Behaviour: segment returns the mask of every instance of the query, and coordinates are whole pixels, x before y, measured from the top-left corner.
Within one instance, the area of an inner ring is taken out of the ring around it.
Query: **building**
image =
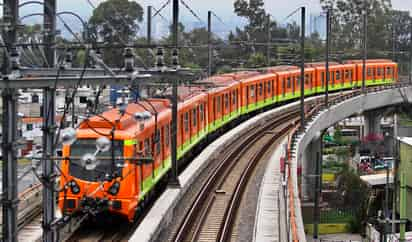
[[[411,204],[412,202],[412,137],[401,137],[400,139],[399,137],[400,149],[400,159],[398,177],[401,172],[405,173],[406,185],[406,204]],[[412,221],[412,206],[406,206],[406,216],[409,221]]]

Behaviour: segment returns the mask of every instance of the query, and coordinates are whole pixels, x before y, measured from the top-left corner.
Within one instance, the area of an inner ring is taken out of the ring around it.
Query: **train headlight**
[[[110,187],[108,191],[108,193],[114,196],[115,195],[117,195],[118,191],[119,193],[120,187],[120,182],[116,181],[110,186]]]
[[[70,127],[71,128],[67,128],[62,131],[61,140],[62,144],[65,145],[69,145],[73,144],[76,140],[76,131],[75,129]]]
[[[105,152],[109,151],[110,147],[110,140],[106,137],[103,136],[103,137],[98,138],[96,141],[96,146],[97,150],[101,152]]]
[[[81,163],[82,165],[85,169],[90,171],[95,169],[97,167],[98,163],[97,159],[96,161],[96,156],[92,154],[88,153],[82,156]]]
[[[73,180],[71,180],[68,184],[70,188],[72,193],[75,194],[79,194],[80,192],[80,188],[78,184]]]

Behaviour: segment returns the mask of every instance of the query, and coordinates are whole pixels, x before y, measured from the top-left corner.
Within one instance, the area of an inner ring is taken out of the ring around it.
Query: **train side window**
[[[332,82],[332,86],[334,86],[335,82],[335,71],[333,71],[331,72]]]
[[[170,138],[170,125],[168,124],[166,125],[164,130],[165,134],[164,137],[165,135],[165,145],[168,146],[169,146]]]
[[[352,78],[353,75],[352,70],[350,70],[348,71],[349,75],[348,78],[349,78],[351,85],[353,82],[353,76]]]
[[[322,89],[324,87],[325,81],[325,72],[321,72],[321,83]]]
[[[380,76],[381,76],[382,72],[380,67],[378,67],[377,70],[377,75]]]
[[[235,105],[236,103],[236,91],[233,91],[232,94],[232,105]]]
[[[349,78],[349,70],[345,70],[345,79],[348,80]]]
[[[189,130],[189,113],[187,112],[185,112],[184,117],[184,128],[185,132],[188,132]]]
[[[370,77],[372,76],[372,69],[371,68],[367,68],[367,76]]]
[[[197,109],[196,108],[192,110],[192,114],[193,118],[192,117],[193,121],[193,126],[197,127]]]
[[[267,92],[270,93],[271,93],[271,84],[269,80],[267,83]]]
[[[204,108],[203,104],[200,104],[199,109],[199,114],[201,123],[204,119]]]
[[[146,138],[144,141],[144,150],[145,156],[151,156],[151,149],[150,142],[149,138]]]
[[[254,85],[251,85],[250,88],[250,96],[253,97],[255,96],[255,92],[254,94],[255,90],[255,89]]]
[[[340,71],[337,71],[336,74],[336,81],[339,81],[340,79]]]
[[[309,83],[309,74],[305,74],[305,78],[304,82],[305,80],[305,85],[308,85]]]
[[[160,130],[158,128],[156,132],[156,138],[157,136],[155,145],[156,149],[156,155],[159,155],[161,150],[160,134]]]
[[[224,96],[224,99],[225,109],[228,109],[229,105],[229,96],[227,92]]]
[[[314,88],[313,81],[313,73],[311,73],[310,76],[310,82],[309,83],[312,90]]]
[[[261,83],[259,83],[259,96],[262,96],[263,92],[263,84]]]
[[[392,75],[392,68],[391,67],[387,67],[387,73],[388,75]]]
[[[217,112],[220,112],[221,110],[221,98],[219,95],[217,98]]]
[[[146,155],[142,152],[144,152],[144,148],[143,143],[141,140],[139,143],[139,147],[138,151],[140,154],[141,155]]]
[[[287,88],[291,88],[291,79],[289,76],[287,79]]]

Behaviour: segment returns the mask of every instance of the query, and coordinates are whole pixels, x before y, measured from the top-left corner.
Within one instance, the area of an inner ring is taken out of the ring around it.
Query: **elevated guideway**
[[[340,102],[332,103],[328,108],[321,111],[309,122],[306,125],[304,131],[299,133],[296,138],[290,162],[294,167],[292,175],[293,179],[295,203],[294,206],[296,210],[296,220],[297,236],[300,242],[306,241],[302,217],[300,212],[301,208],[301,201],[307,201],[313,199],[312,186],[314,183],[315,165],[316,157],[321,151],[321,133],[325,130],[336,123],[353,115],[365,113],[370,116],[366,118],[373,119],[381,115],[373,115],[375,110],[412,102],[412,86],[405,84],[396,84],[398,85],[385,86],[373,88],[369,88],[365,94],[358,95]],[[301,167],[302,171],[301,194],[298,193],[298,186],[297,171],[296,167]],[[369,132],[379,130],[376,126],[374,121],[369,121]]]

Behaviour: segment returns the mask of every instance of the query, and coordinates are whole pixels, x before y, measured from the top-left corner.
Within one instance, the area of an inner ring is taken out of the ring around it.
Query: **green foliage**
[[[137,24],[143,20],[143,9],[136,1],[120,0],[108,0],[99,4],[97,8],[93,12],[93,14],[89,21],[89,27],[88,31],[91,39],[95,41],[102,39],[104,42],[111,43],[128,43],[134,39],[134,37],[139,29],[139,24]],[[118,61],[122,59],[123,50],[119,49],[109,49],[104,52],[104,58],[105,62],[112,66],[116,66],[118,67],[122,66],[122,61]]]
[[[265,64],[265,58],[262,53],[255,53],[250,56],[246,64],[248,68],[256,68],[263,67]]]

